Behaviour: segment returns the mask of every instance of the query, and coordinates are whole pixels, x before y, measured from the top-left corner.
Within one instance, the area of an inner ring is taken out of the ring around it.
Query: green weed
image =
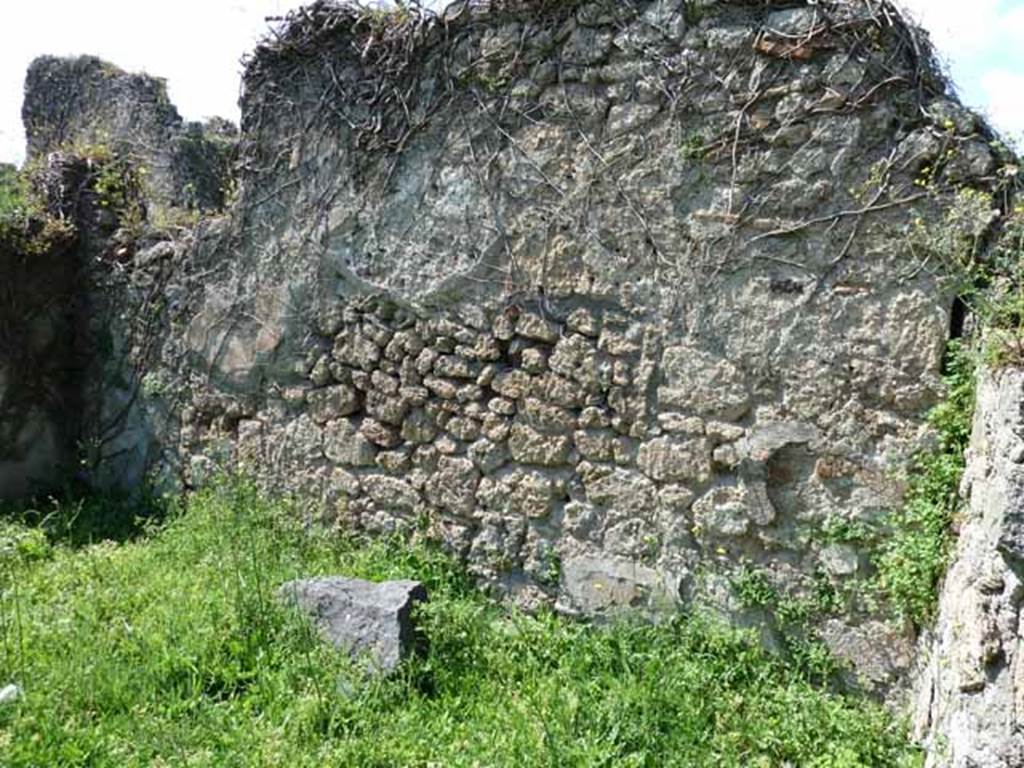
[[[289,503],[268,501],[245,482],[226,482],[193,498],[139,535],[82,545],[86,538],[9,519],[0,530],[2,644],[0,648],[0,682],[15,681],[26,691],[20,702],[0,709],[0,752],[9,766],[462,766],[917,766],[901,723],[875,704],[828,693],[762,650],[751,634],[728,630],[700,617],[677,617],[657,625],[621,621],[602,628],[542,612],[531,616],[501,607],[476,591],[462,569],[430,546],[303,528]],[[387,679],[366,679],[344,657],[319,643],[308,626],[274,598],[277,585],[294,577],[338,573],[371,578],[420,578],[432,597],[418,615],[429,649]]]
[[[908,487],[903,506],[887,520],[888,533],[880,544],[875,560],[878,586],[899,614],[921,625],[933,615],[940,581],[948,564],[955,539],[951,523],[959,507],[958,489],[965,465],[964,453],[968,445],[974,408],[975,384],[974,363],[968,351],[958,341],[950,344],[945,380],[948,396],[929,413],[928,421],[937,434],[933,449],[916,456],[908,473]]]

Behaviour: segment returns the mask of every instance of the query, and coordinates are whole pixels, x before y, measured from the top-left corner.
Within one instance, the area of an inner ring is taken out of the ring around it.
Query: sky
[[[1024,149],[1024,0],[903,0],[903,5],[931,35],[932,40],[946,64],[961,97],[965,103],[987,114],[993,125],[1007,137],[1018,142],[1018,149]]]
[[[241,60],[267,28],[265,17],[280,15],[301,4],[301,0],[101,0],[48,0],[10,3],[5,10],[5,41],[0,50],[0,162],[21,162],[25,148],[20,115],[25,70],[32,59],[41,54],[70,55],[93,53],[129,71],[142,71],[167,79],[170,97],[186,120],[222,116],[237,122]],[[1008,138],[1024,139],[1024,0],[902,0],[913,16],[929,31],[966,104],[983,111]]]

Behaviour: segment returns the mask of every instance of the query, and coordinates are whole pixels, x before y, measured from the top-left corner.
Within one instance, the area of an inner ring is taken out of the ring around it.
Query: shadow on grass
[[[0,503],[0,518],[6,518],[43,531],[51,542],[77,548],[106,540],[123,543],[140,537],[161,523],[170,513],[173,504],[149,492],[124,493],[110,492],[99,492],[69,486],[57,494],[39,497],[26,501]]]

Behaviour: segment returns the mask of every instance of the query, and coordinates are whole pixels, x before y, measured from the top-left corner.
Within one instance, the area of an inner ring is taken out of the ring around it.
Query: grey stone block
[[[375,671],[390,672],[415,651],[417,644],[417,635],[412,618],[413,605],[427,600],[427,591],[421,583],[407,580],[376,583],[348,577],[324,577],[291,581],[281,586],[278,593],[281,598],[292,603],[311,618],[324,639],[355,658],[367,660]]]

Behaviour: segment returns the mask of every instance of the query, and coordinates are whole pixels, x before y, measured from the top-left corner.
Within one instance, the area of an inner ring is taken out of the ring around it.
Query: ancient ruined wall
[[[23,116],[28,140],[26,169],[20,181],[7,172],[4,193],[22,198],[18,210],[4,210],[0,226],[0,269],[4,277],[0,298],[0,500],[47,493],[81,480],[103,488],[136,489],[164,451],[177,452],[176,440],[159,427],[167,420],[168,403],[145,396],[159,389],[160,374],[152,370],[166,329],[167,296],[182,287],[170,281],[180,255],[190,248],[192,226],[200,211],[209,215],[223,204],[236,140],[235,127],[219,119],[203,125],[184,123],[168,99],[163,81],[144,75],[129,74],[95,57],[67,58],[42,57],[33,62],[27,74]]]
[[[901,496],[894,475],[922,433],[922,415],[935,400],[952,299],[924,255],[911,248],[917,219],[937,221],[940,203],[920,185],[929,172],[963,180],[993,173],[994,161],[974,119],[946,99],[903,25],[858,3],[776,10],[739,3],[709,4],[700,14],[681,2],[469,10],[420,36],[322,6],[254,55],[245,79],[240,206],[220,246],[232,257],[183,316],[176,357],[202,366],[219,385],[183,410],[182,447],[190,483],[230,456],[290,489],[316,491],[344,521],[371,530],[421,526],[466,558],[479,576],[528,602],[549,601],[583,612],[704,600],[742,617],[729,585],[739,568],[756,568],[783,594],[808,594],[821,577],[841,585],[864,577],[867,563],[852,546],[829,543],[821,531],[837,521],[878,520]],[[909,663],[912,647],[902,628],[854,604],[822,628],[836,650],[853,661],[867,686],[886,686]]]
[[[595,2],[462,4],[440,21],[370,14],[321,3],[302,13],[254,54],[245,75],[238,202],[226,217],[206,222],[193,241],[142,261],[162,264],[146,338],[144,364],[133,369],[133,428],[125,439],[163,481],[196,487],[220,467],[243,466],[277,489],[312,494],[334,518],[368,531],[423,530],[463,557],[483,581],[523,602],[588,613],[706,603],[741,622],[766,618],[738,602],[731,583],[752,569],[781,595],[800,598],[828,583],[849,599],[821,623],[821,633],[867,688],[883,690],[904,676],[914,649],[907,629],[856,597],[869,568],[865,554],[826,535],[836,524],[880,520],[901,498],[896,471],[925,436],[923,414],[939,397],[938,375],[951,324],[952,292],[920,236],[944,221],[947,183],[987,186],[997,166],[983,125],[944,95],[922,40],[887,5],[866,3]]]
[[[104,489],[138,490],[161,447],[153,426],[163,407],[145,398],[143,377],[151,368],[162,331],[161,310],[165,305],[164,289],[174,255],[185,250],[187,242],[172,242],[170,232],[144,226],[136,219],[143,203],[131,197],[140,191],[123,188],[112,194],[109,186],[134,175],[121,161],[57,151],[37,160],[28,176],[17,182],[24,199],[0,220],[0,437],[0,502],[56,492],[82,482]]]
[[[151,204],[211,210],[221,208],[224,198],[223,183],[233,156],[236,133],[233,125],[217,118],[204,125],[184,122],[168,98],[165,81],[143,74],[128,73],[93,56],[66,58],[44,56],[34,60],[27,73],[22,114],[27,138],[27,155],[30,161],[57,150],[105,148],[130,157],[147,172],[146,182]]]
[[[1024,467],[1024,371],[1012,369],[985,373],[980,380],[970,453],[961,492],[970,500],[959,526],[960,535],[954,562],[946,578],[935,628],[925,639],[915,725],[929,747],[930,766],[1002,768],[1024,764],[1024,741],[1018,725],[1024,718],[1024,661],[1021,654],[1022,563],[1024,558]]]

